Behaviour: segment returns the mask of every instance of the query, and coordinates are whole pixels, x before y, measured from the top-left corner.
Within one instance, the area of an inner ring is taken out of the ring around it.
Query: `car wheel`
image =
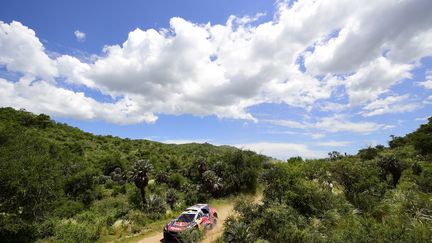
[[[195,230],[194,230],[191,232],[191,236],[192,242],[198,242],[200,237],[200,232],[199,234],[198,229]]]
[[[214,216],[213,219],[212,227],[213,225],[213,227],[217,225],[218,220],[217,216]]]

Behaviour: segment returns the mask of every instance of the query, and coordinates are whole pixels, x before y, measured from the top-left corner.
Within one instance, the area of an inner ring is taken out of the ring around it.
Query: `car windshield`
[[[195,216],[195,214],[182,214],[178,217],[177,222],[184,222],[188,223],[193,221]]]

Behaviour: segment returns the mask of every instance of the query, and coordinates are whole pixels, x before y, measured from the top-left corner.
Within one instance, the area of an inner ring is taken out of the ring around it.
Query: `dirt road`
[[[223,224],[226,218],[232,213],[233,207],[233,202],[229,202],[229,203],[216,207],[218,214],[219,218],[218,223],[215,228],[214,228],[206,233],[202,242],[206,243],[210,243],[218,238],[222,235],[223,231]],[[151,235],[145,237],[138,241],[138,243],[160,243],[163,238],[163,235],[162,230],[159,232],[154,233],[156,234],[149,234]]]

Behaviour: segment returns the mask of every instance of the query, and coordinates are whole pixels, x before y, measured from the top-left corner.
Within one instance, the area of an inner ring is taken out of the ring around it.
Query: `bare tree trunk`
[[[144,187],[140,187],[140,191],[142,199],[143,207],[146,207],[147,204],[145,194],[145,189]]]

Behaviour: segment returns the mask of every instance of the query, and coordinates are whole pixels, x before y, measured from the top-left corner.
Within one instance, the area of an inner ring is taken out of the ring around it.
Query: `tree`
[[[390,148],[395,148],[400,147],[404,145],[405,145],[406,141],[406,138],[405,137],[401,137],[393,135],[390,135],[391,141],[390,139],[389,144]]]
[[[419,153],[423,155],[432,154],[432,117],[430,117],[427,124],[424,124],[419,127],[416,131],[412,133],[407,136],[412,142],[414,146]]]
[[[405,170],[405,164],[394,156],[383,156],[385,157],[381,157],[378,163],[378,164],[381,169],[381,176],[385,179],[389,173],[392,175],[392,186],[395,188],[402,174],[402,171]]]
[[[129,173],[129,180],[135,184],[135,185],[140,191],[142,199],[143,206],[146,206],[145,188],[148,184],[149,178],[149,174],[153,171],[153,167],[152,163],[148,160],[138,160],[133,164],[131,169]]]
[[[333,151],[328,153],[329,157],[329,159],[333,161],[336,160],[343,158],[343,155],[337,151]]]
[[[366,147],[368,148],[361,149],[359,150],[357,155],[362,159],[365,160],[369,160],[373,159],[377,156],[379,151],[378,150],[377,148],[374,148],[370,146]]]
[[[177,201],[179,197],[179,195],[178,191],[172,188],[169,188],[166,193],[166,202],[170,205],[171,209],[173,209],[175,204]]]
[[[287,161],[289,163],[303,162],[303,161],[302,157],[298,156],[294,157],[290,157]]]
[[[214,195],[220,194],[220,193],[222,190],[223,189],[222,178],[218,177],[215,172],[211,170],[206,170],[202,175],[204,188],[209,191]]]

